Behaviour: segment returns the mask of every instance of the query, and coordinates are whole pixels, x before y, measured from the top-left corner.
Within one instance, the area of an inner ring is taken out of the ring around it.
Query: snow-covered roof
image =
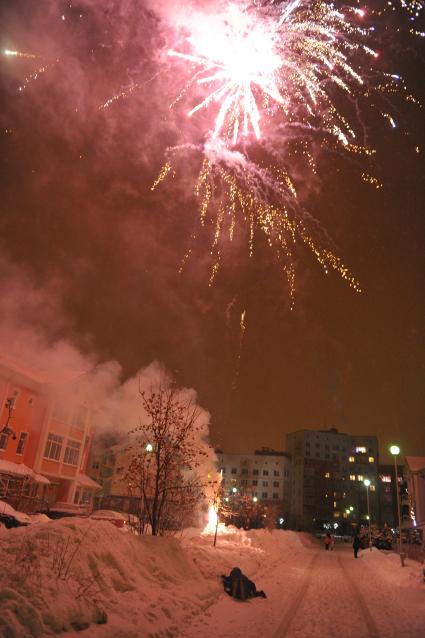
[[[85,487],[98,490],[102,489],[102,486],[83,473],[78,473],[76,478],[76,482],[80,485],[84,487]]]
[[[416,471],[425,470],[425,457],[423,456],[406,456],[405,459],[408,466],[411,471],[416,472]]]
[[[23,463],[16,463],[2,459],[0,459],[0,473],[6,474],[10,474],[15,476],[28,477],[39,483],[50,484],[50,481],[45,477],[41,475],[36,473],[30,468]]]

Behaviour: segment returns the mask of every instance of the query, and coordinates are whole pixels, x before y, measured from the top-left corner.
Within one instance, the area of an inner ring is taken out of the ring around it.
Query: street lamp
[[[390,453],[394,456],[395,478],[395,486],[397,498],[397,508],[399,528],[399,552],[401,564],[402,568],[404,565],[404,555],[402,551],[402,541],[401,520],[400,497],[399,491],[398,476],[397,461],[397,457],[400,453],[400,448],[396,445],[392,445],[390,448]]]
[[[366,488],[367,500],[367,512],[368,524],[369,546],[371,552],[372,550],[371,529],[370,511],[369,500],[369,488],[372,482],[368,479],[364,479],[364,484]]]

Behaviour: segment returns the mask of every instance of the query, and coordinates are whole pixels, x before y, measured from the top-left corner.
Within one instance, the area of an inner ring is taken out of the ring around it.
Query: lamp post
[[[368,526],[369,546],[371,552],[372,550],[371,527],[370,511],[369,498],[369,488],[372,482],[368,479],[364,479],[364,484],[366,488],[367,500],[367,508],[368,522]]]
[[[396,445],[392,445],[390,448],[390,452],[394,457],[395,478],[397,501],[397,508],[399,528],[399,552],[401,564],[402,568],[404,565],[404,555],[402,551],[402,542],[401,519],[400,496],[399,491],[398,476],[397,461],[397,457],[400,453],[400,448]]]

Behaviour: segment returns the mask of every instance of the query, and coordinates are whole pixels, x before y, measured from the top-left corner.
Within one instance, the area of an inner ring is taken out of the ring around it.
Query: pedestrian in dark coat
[[[329,532],[327,532],[325,536],[324,542],[325,544],[325,550],[329,550],[331,544],[332,538],[331,540],[331,536]]]
[[[361,542],[359,537],[356,533],[353,540],[353,544],[354,556],[356,559],[358,556],[358,551],[360,548]]]
[[[221,576],[225,591],[231,596],[240,600],[245,600],[250,597],[261,597],[266,598],[264,591],[257,591],[255,583],[246,577],[238,567],[234,567],[228,576],[223,575]]]

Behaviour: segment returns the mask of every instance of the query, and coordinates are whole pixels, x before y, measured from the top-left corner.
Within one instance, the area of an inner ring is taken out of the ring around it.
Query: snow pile
[[[29,524],[31,521],[30,516],[22,512],[16,510],[6,502],[0,500],[0,515],[9,516],[14,518],[18,521],[23,524]]]
[[[230,528],[220,531],[214,548],[212,534],[204,534],[194,529],[185,531],[181,537],[135,536],[120,529],[110,522],[78,518],[66,519],[9,530],[0,527],[0,635],[10,638],[36,638],[64,634],[68,637],[86,636],[90,638],[196,638],[213,635],[218,638],[285,635],[289,638],[339,636],[336,632],[343,622],[345,638],[376,634],[392,638],[422,638],[425,621],[424,597],[425,593],[421,565],[411,561],[401,570],[398,556],[390,552],[363,550],[355,561],[350,544],[337,543],[333,552],[325,552],[321,543],[304,534],[286,531],[251,530],[247,532]],[[236,565],[267,593],[267,599],[258,598],[242,603],[226,596],[219,575],[228,573]]]

